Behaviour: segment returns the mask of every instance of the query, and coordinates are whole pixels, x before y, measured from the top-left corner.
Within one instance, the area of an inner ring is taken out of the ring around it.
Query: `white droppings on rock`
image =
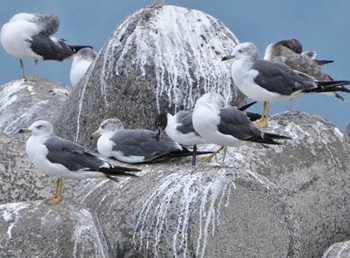
[[[165,228],[169,229],[169,225],[164,224],[168,220],[168,216],[174,216],[171,203],[176,201],[179,207],[176,210],[178,218],[173,230],[173,257],[181,256],[188,257],[189,235],[191,224],[195,217],[194,213],[198,211],[198,216],[199,234],[195,249],[197,257],[204,257],[207,243],[208,237],[214,235],[216,226],[220,223],[220,210],[228,205],[228,201],[231,190],[234,185],[225,175],[225,170],[219,170],[215,178],[209,177],[204,174],[199,173],[195,174],[184,172],[173,174],[160,178],[159,186],[142,205],[137,220],[133,237],[134,244],[140,250],[153,248],[154,252],[154,256],[158,257],[162,239]],[[227,201],[223,206],[225,198]],[[203,185],[199,188],[195,186]]]
[[[72,236],[72,240],[74,243],[73,253],[73,257],[80,257],[80,253],[89,253],[94,252],[94,257],[107,257],[104,244],[101,238],[101,234],[97,228],[91,213],[87,209],[82,209],[75,212],[74,216],[75,224],[74,230]]]
[[[230,101],[232,96],[231,87],[232,82],[230,74],[230,68],[227,63],[221,61],[222,56],[229,53],[239,41],[228,29],[225,30],[228,35],[223,35],[224,25],[213,17],[200,11],[167,5],[160,8],[152,10],[153,14],[145,14],[146,18],[139,18],[140,20],[132,32],[127,31],[131,17],[124,20],[106,44],[106,50],[103,56],[104,62],[100,84],[103,95],[105,99],[108,78],[120,75],[119,67],[124,66],[131,53],[135,53],[134,64],[139,68],[142,76],[146,76],[147,67],[152,67],[156,79],[155,92],[158,111],[160,107],[158,101],[160,96],[167,96],[169,104],[186,109],[193,108],[195,101],[201,93],[198,88],[200,83],[205,92],[212,91],[220,92],[224,96],[226,101]],[[146,10],[142,9],[131,16],[136,17]],[[116,57],[116,62],[111,62],[111,56]],[[147,18],[147,23],[143,20]]]
[[[343,141],[344,137],[344,135],[340,130],[339,128],[335,127],[334,130],[335,135],[339,138],[340,141]]]
[[[0,205],[0,213],[2,213],[2,216],[4,221],[9,224],[7,232],[8,238],[10,241],[12,238],[12,229],[13,227],[20,217],[19,211],[29,206],[29,204],[25,203],[11,203],[9,204],[4,204]]]

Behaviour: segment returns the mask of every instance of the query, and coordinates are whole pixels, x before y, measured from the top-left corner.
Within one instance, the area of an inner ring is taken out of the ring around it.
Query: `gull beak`
[[[161,135],[162,131],[161,127],[158,127],[158,131],[155,137],[156,141],[159,142]]]
[[[221,60],[221,61],[225,61],[235,58],[235,56],[231,55],[226,55],[228,56],[224,56]]]
[[[98,130],[94,132],[93,132],[90,137],[90,139],[94,139],[100,137],[101,135],[100,131]]]
[[[23,128],[19,130],[18,133],[29,133],[32,131],[28,128]]]

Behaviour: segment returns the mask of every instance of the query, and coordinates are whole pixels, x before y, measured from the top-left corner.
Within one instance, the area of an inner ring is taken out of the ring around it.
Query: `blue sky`
[[[305,50],[316,50],[319,59],[330,59],[336,62],[325,66],[324,70],[336,79],[350,79],[350,53],[348,49],[350,42],[350,1],[346,0],[331,1],[327,0],[291,0],[287,1],[277,0],[264,1],[240,0],[226,0],[210,1],[190,0],[174,1],[169,0],[165,3],[201,10],[221,20],[238,38],[241,42],[250,41],[256,43],[262,58],[265,49],[268,44],[275,41],[288,38],[296,38],[301,41]],[[153,3],[153,0],[119,1],[102,1],[98,0],[80,1],[47,1],[32,0],[28,1],[14,0],[10,1],[2,0],[0,4],[0,25],[6,23],[11,16],[20,12],[27,12],[50,11],[59,16],[61,23],[59,31],[54,36],[63,38],[72,44],[90,44],[98,51],[118,24],[128,15],[141,8]],[[347,101],[342,102],[326,96],[313,94],[301,98],[297,105],[299,110],[312,113],[318,114],[336,124],[339,128],[343,128],[350,119],[350,94],[341,94]],[[62,63],[54,62],[39,62],[39,75],[48,79],[61,82],[70,85],[69,76],[71,61],[67,60]],[[1,67],[0,72],[0,85],[20,77],[19,61],[9,55],[1,47],[0,52]],[[288,102],[273,103],[271,113],[282,112],[288,109]],[[31,60],[27,60],[25,64],[26,74],[31,74],[34,68]],[[260,112],[262,106],[256,105],[255,110]]]

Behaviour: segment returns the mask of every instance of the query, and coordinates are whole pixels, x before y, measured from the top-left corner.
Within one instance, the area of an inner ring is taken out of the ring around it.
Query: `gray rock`
[[[17,133],[20,128],[27,127],[34,121],[43,119],[51,121],[54,113],[68,97],[68,89],[62,84],[61,84],[44,79],[40,78],[35,82],[20,80],[13,81],[1,86],[0,87],[0,132],[11,134]]]
[[[62,257],[71,256],[78,250],[88,256],[129,257],[312,257],[319,257],[333,243],[348,238],[350,231],[349,214],[350,208],[347,204],[347,194],[350,190],[349,157],[349,144],[343,141],[343,135],[338,128],[317,116],[301,113],[285,113],[272,118],[268,131],[288,135],[294,138],[283,145],[267,148],[251,143],[243,143],[238,147],[231,147],[226,161],[227,167],[222,168],[218,165],[221,161],[221,154],[210,164],[200,162],[194,167],[190,165],[191,157],[164,163],[139,166],[143,171],[140,177],[124,179],[118,183],[108,180],[98,180],[74,181],[75,185],[64,187],[65,191],[74,193],[56,206],[46,206],[40,202],[16,204],[5,204],[0,206],[0,256],[22,256],[22,246],[32,246],[31,250],[26,250],[26,256],[35,256],[42,252],[48,255],[62,254]],[[85,228],[88,236],[79,238],[80,227]],[[218,149],[213,145],[201,147],[207,149]],[[21,173],[18,169],[12,168],[12,174]],[[77,219],[77,212],[86,220]]]
[[[82,143],[87,143],[91,132],[95,131],[102,120],[112,117],[117,117],[123,121],[127,128],[153,128],[154,119],[157,113],[161,110],[189,109],[193,107],[198,96],[212,90],[222,93],[227,101],[232,101],[236,105],[242,105],[246,98],[234,87],[230,74],[230,63],[221,61],[222,57],[230,53],[239,40],[220,22],[211,16],[200,11],[167,5],[161,6],[157,5],[142,9],[128,17],[117,27],[102,49],[86,75],[74,89],[62,111],[57,115],[55,125],[59,134]]]
[[[68,203],[64,203],[54,207],[48,206],[41,202],[35,202],[31,203],[16,203],[0,205],[0,257],[106,257],[107,250],[105,241],[102,234],[96,226],[95,218],[89,211],[80,207],[76,207]]]
[[[323,255],[322,258],[346,258],[350,257],[350,241],[345,241],[343,242],[335,243],[326,250]]]
[[[267,130],[288,135],[294,138],[283,145],[266,148],[256,144],[243,144],[239,147],[229,149],[228,167],[222,169],[217,165],[200,163],[195,167],[191,167],[189,159],[166,164],[151,165],[143,168],[143,174],[141,178],[127,180],[119,184],[111,184],[107,181],[93,183],[81,191],[81,202],[91,209],[99,219],[102,230],[109,240],[112,256],[125,257],[306,257],[320,257],[331,241],[343,239],[350,234],[350,224],[348,218],[350,208],[347,204],[347,194],[350,190],[349,162],[345,159],[349,156],[349,145],[343,141],[343,135],[338,128],[317,116],[301,113],[285,113],[275,117]]]

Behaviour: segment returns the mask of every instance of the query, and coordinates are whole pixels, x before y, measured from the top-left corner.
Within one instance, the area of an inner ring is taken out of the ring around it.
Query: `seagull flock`
[[[27,128],[20,129],[19,133],[31,133],[26,143],[26,151],[31,162],[41,171],[58,178],[55,194],[47,203],[56,204],[62,200],[62,178],[80,179],[93,178],[107,178],[117,181],[118,176],[137,177],[140,168],[121,166],[117,162],[132,164],[156,163],[179,157],[192,156],[192,165],[196,165],[196,155],[216,154],[212,151],[197,151],[197,145],[212,143],[224,148],[223,158],[220,165],[225,167],[225,158],[228,146],[236,146],[239,141],[252,142],[263,145],[280,145],[291,138],[286,135],[279,135],[261,130],[268,125],[269,102],[286,99],[290,100],[309,93],[324,93],[342,99],[338,92],[350,93],[346,87],[350,82],[346,80],[336,80],[322,71],[322,66],[333,61],[316,59],[316,53],[312,51],[303,52],[301,43],[295,39],[287,39],[270,44],[266,49],[264,59],[259,59],[257,47],[251,42],[240,43],[233,49],[231,54],[223,57],[222,63],[232,59],[231,72],[232,80],[239,90],[249,98],[255,101],[245,106],[237,108],[225,103],[223,96],[215,92],[207,92],[197,99],[193,110],[182,110],[174,114],[162,112],[155,117],[156,131],[141,129],[125,129],[121,121],[115,118],[104,120],[96,131],[91,134],[91,138],[97,138],[97,152],[88,149],[76,143],[56,136],[52,124],[47,121],[36,121]],[[37,66],[39,60],[51,60],[62,61],[68,58],[73,58],[70,75],[72,86],[79,86],[79,82],[96,58],[97,54],[89,45],[69,45],[63,40],[51,36],[58,31],[59,23],[58,17],[52,13],[40,12],[38,13],[20,13],[15,15],[1,28],[0,41],[5,51],[19,60],[22,76],[26,81],[31,79],[24,74],[23,59],[31,58],[35,59],[36,69],[33,80],[37,79]],[[262,115],[247,112],[247,108],[257,101],[264,102]]]

